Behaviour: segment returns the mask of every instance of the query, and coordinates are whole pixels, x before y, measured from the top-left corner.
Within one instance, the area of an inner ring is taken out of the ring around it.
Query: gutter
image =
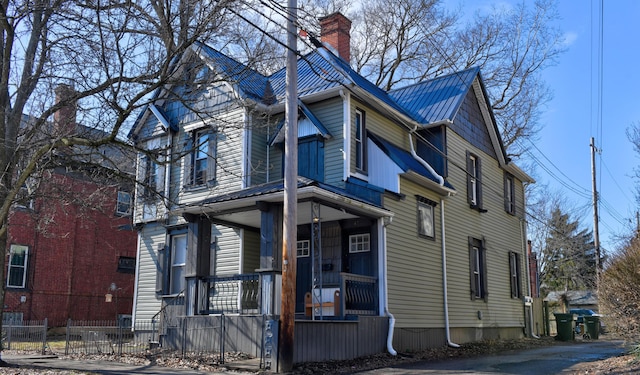
[[[392,222],[392,217],[382,218],[382,224],[379,228],[382,238],[381,245],[382,249],[381,254],[382,259],[380,263],[381,263],[383,279],[383,293],[384,315],[389,318],[389,326],[387,338],[387,350],[391,355],[396,356],[397,352],[393,347],[393,335],[395,324],[395,318],[389,310],[388,303],[388,290],[387,267],[386,235],[386,227]]]
[[[444,200],[442,197],[440,201],[441,209],[441,238],[442,261],[443,283],[443,295],[444,307],[445,329],[447,345],[454,348],[459,348],[461,345],[451,342],[450,328],[449,315],[448,304],[448,300],[446,264],[446,256],[445,233],[445,219]]]
[[[417,130],[417,125],[413,130],[409,131],[408,136],[409,134],[410,151],[413,158],[421,164],[432,174],[438,179],[438,182],[440,186],[444,186],[444,178],[437,173],[436,172],[426,161],[416,154],[413,143],[412,134],[414,132]]]
[[[444,198],[440,198],[441,216],[441,240],[442,262],[443,284],[443,297],[444,307],[445,329],[447,345],[454,348],[458,348],[461,346],[451,341],[448,305],[448,292],[446,258],[445,224],[445,219]],[[417,155],[414,149],[412,137],[412,133],[416,131],[417,127],[416,126],[413,130],[409,131],[409,141],[411,149],[411,155],[434,175],[438,179],[440,186],[444,186],[444,178],[435,172],[435,170],[423,159]]]
[[[526,241],[524,233],[525,233],[525,223],[524,219],[520,219],[521,223],[521,240],[523,248],[523,257],[525,261],[526,270],[527,274],[526,281],[527,279],[527,286],[528,296],[524,296],[524,302],[525,310],[528,306],[530,311],[529,317],[529,321],[531,336],[534,338],[539,339],[541,338],[534,333],[534,320],[533,315],[534,311],[531,297],[532,291],[531,292],[530,270],[528,253]]]

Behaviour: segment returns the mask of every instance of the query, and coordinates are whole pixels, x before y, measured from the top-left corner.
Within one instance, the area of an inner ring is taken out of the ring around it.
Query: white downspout
[[[387,273],[386,228],[391,222],[391,217],[381,219],[383,225],[379,225],[379,229],[381,234],[381,241],[380,247],[382,255],[381,256],[381,264],[383,280],[383,296],[384,314],[389,317],[389,326],[387,340],[387,351],[393,356],[397,355],[397,351],[393,347],[393,334],[395,323],[395,318],[392,313],[390,313],[388,306],[388,279]]]
[[[442,261],[443,283],[443,292],[444,310],[445,326],[446,338],[447,344],[451,347],[458,348],[461,346],[451,341],[449,317],[448,304],[447,277],[446,255],[445,232],[445,217],[444,200],[442,197],[440,200],[441,212],[441,227]]]
[[[532,293],[531,289],[530,272],[529,261],[529,257],[525,235],[525,223],[524,219],[521,219],[521,240],[523,248],[523,254],[525,259],[525,263],[527,275],[526,279],[527,281],[527,288],[528,294],[530,297]],[[538,339],[541,338],[535,334],[534,327],[534,320],[533,316],[534,310],[532,302],[528,307],[530,311],[529,318],[531,337]],[[525,309],[527,306],[526,297],[525,299]]]
[[[173,136],[170,128],[167,128],[167,153],[165,163],[165,170],[164,193],[165,213],[164,215],[165,219],[169,219],[170,190],[171,174],[171,166],[173,163],[172,159],[173,153],[172,147],[173,141]]]
[[[446,253],[445,230],[445,220],[444,199],[440,198],[441,214],[441,239],[442,261],[443,283],[443,297],[444,307],[445,329],[447,345],[459,349],[460,345],[452,342],[451,339],[448,306],[448,300],[446,264]],[[409,131],[409,140],[412,157],[419,162],[433,174],[438,180],[440,186],[444,186],[444,178],[440,175],[423,159],[416,154],[413,143],[412,135],[417,129],[416,126],[413,130]]]
[[[440,185],[440,186],[444,186],[444,178],[440,175],[423,159],[419,156],[417,154],[415,151],[412,138],[412,133],[416,131],[417,127],[408,132],[409,137],[410,149],[412,157],[419,162],[426,168],[437,178]]]

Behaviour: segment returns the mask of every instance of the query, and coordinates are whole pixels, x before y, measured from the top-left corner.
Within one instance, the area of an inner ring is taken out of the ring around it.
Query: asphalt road
[[[420,375],[427,374],[450,375],[487,375],[491,374],[514,375],[547,375],[571,373],[574,366],[585,363],[597,361],[625,353],[624,342],[615,340],[595,340],[597,341],[569,343],[528,350],[506,352],[502,354],[475,358],[430,362],[419,362],[357,373],[363,375]],[[125,364],[115,362],[84,360],[68,360],[47,356],[6,355],[2,357],[9,363],[20,366],[28,365],[43,369],[63,371],[68,370],[83,373],[115,375],[116,374],[176,374],[191,375],[214,374],[195,370],[166,368],[157,366],[145,366]],[[224,371],[217,374],[256,374],[251,372],[234,372]],[[4,373],[0,368],[0,374]]]
[[[438,362],[423,362],[362,372],[361,375],[420,375],[427,374],[450,375],[481,375],[492,374],[515,375],[549,375],[570,372],[573,367],[580,363],[599,361],[625,353],[624,341],[609,341],[602,340],[553,346],[468,359],[451,360]]]

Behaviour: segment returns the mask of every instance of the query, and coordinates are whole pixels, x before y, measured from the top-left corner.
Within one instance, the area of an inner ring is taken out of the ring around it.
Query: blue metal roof
[[[205,205],[229,201],[246,198],[258,197],[269,194],[284,191],[284,181],[281,180],[273,182],[267,183],[254,186],[241,190],[205,199],[194,205]],[[301,176],[298,176],[297,181],[297,189],[311,186],[315,186],[322,189],[345,197],[381,208],[383,207],[378,203],[367,200],[360,196],[355,195],[343,189]]]
[[[401,106],[397,103],[383,90],[355,71],[351,67],[347,62],[327,49],[322,47],[298,59],[298,96],[301,97],[339,86],[344,86],[353,84],[405,116],[411,117],[409,113]],[[269,78],[276,97],[278,101],[283,101],[285,96],[285,88],[286,69],[284,68],[275,73]]]
[[[424,166],[419,162],[408,152],[394,145],[393,144],[369,131],[368,136],[379,148],[405,172],[412,171],[427,178],[435,183],[439,183],[439,179]],[[449,182],[445,181],[444,186],[453,190],[456,190]]]
[[[389,94],[397,103],[408,111],[415,120],[425,125],[446,120],[453,120],[464,98],[471,87],[474,80],[479,73],[479,68],[475,67],[469,69],[422,82],[402,88],[390,91]]]
[[[344,76],[338,73],[335,68],[328,59],[324,57],[316,50],[298,59],[297,67],[298,83],[298,96],[301,97],[327,90],[334,87],[338,87],[348,83]],[[276,99],[280,102],[284,101],[286,90],[286,67],[284,67],[270,76],[269,80],[273,89]]]
[[[225,76],[241,90],[241,96],[266,104],[272,104],[274,99],[273,93],[270,82],[266,77],[254,70],[216,50],[203,43],[196,42],[196,45],[204,52],[206,56],[212,60],[214,66],[219,69],[218,73]]]
[[[324,138],[331,138],[332,136],[328,130],[309,108],[298,98],[298,107],[305,117],[311,121],[317,132],[319,134]],[[284,119],[278,123],[277,130],[269,142],[270,146],[280,142],[283,142],[285,137],[284,132]],[[300,138],[300,130],[298,135]]]

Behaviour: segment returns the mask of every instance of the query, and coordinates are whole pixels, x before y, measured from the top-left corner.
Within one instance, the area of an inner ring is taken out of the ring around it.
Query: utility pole
[[[279,343],[278,360],[278,372],[290,372],[293,367],[296,288],[296,253],[297,231],[297,192],[298,152],[297,138],[298,134],[297,73],[297,0],[288,0],[287,29],[286,80],[285,115],[285,165],[284,188],[283,236],[282,247],[282,282]]]
[[[600,251],[599,230],[598,198],[598,195],[596,181],[596,177],[595,154],[597,150],[595,146],[594,138],[592,136],[590,141],[591,157],[592,185],[593,200],[594,238],[595,255],[596,277],[596,288],[599,288],[599,283],[600,273],[602,270]]]

